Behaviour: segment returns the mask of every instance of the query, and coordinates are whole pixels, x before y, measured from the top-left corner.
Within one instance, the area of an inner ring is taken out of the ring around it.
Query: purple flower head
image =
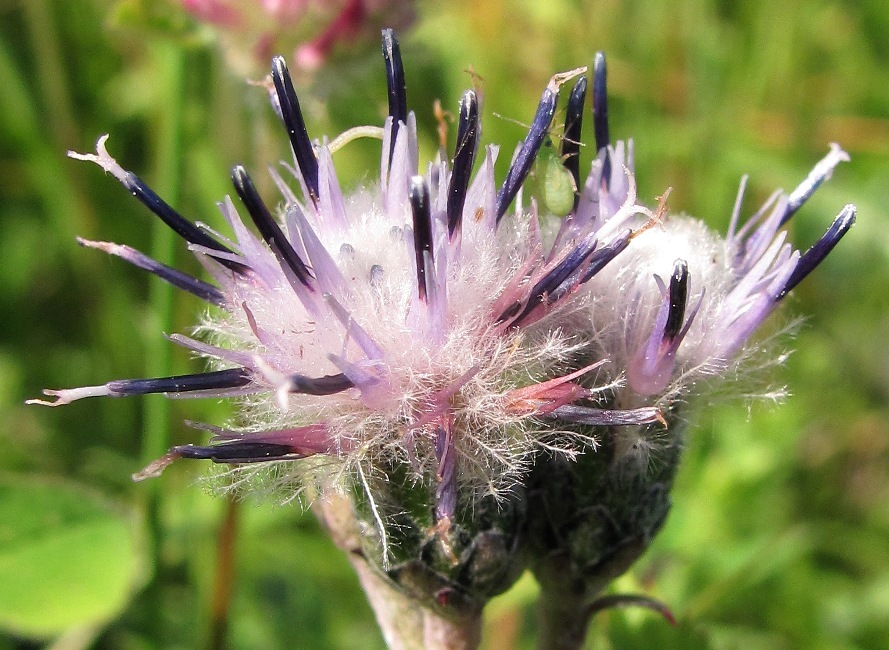
[[[80,240],[80,244],[114,254],[209,303],[202,340],[175,334],[170,340],[211,360],[209,372],[169,377],[116,380],[97,386],[45,391],[55,401],[31,400],[52,407],[88,397],[163,393],[173,397],[234,397],[240,400],[245,430],[218,431],[208,445],[180,445],[133,477],[138,480],[157,475],[176,458],[203,459],[242,468],[274,463],[283,474],[313,477],[318,465],[302,459],[325,458],[329,481],[363,492],[378,526],[384,567],[388,561],[387,530],[374,482],[395,475],[430,488],[432,521],[441,540],[461,513],[487,497],[503,503],[518,492],[539,452],[570,457],[595,449],[615,426],[664,434],[671,401],[693,389],[695,372],[712,373],[733,364],[757,327],[789,291],[822,260],[854,221],[854,207],[847,206],[821,240],[803,255],[786,243],[780,229],[845,155],[836,145],[795,192],[777,195],[743,227],[737,228],[738,206],[726,241],[694,219],[667,215],[665,202],[655,211],[637,203],[632,141],[610,143],[607,114],[604,55],[597,55],[591,85],[596,154],[581,179],[581,130],[586,102],[586,67],[555,75],[546,86],[526,138],[517,148],[503,183],[495,181],[496,145],[480,146],[479,98],[470,90],[461,99],[453,159],[419,164],[415,116],[408,108],[401,54],[390,30],[382,37],[390,113],[382,128],[360,127],[333,141],[310,139],[284,58],[273,59],[274,101],[292,146],[294,164],[270,172],[280,192],[281,209],[274,214],[242,165],[231,170],[236,197],[218,203],[232,235],[224,235],[188,221],[110,155],[103,135],[94,155],[69,154],[98,164],[181,236],[213,281],[204,281],[161,264],[128,246]],[[526,203],[521,190],[553,122],[562,86],[575,78],[566,113],[563,159],[577,186],[573,209],[562,219],[539,213],[536,197]],[[345,193],[338,182],[332,154],[354,138],[369,135],[382,138],[380,181]]]
[[[665,216],[657,226],[639,234],[621,259],[625,263],[610,266],[593,281],[593,291],[606,297],[593,306],[593,322],[606,323],[610,320],[622,333],[602,338],[604,355],[627,369],[627,388],[639,397],[672,399],[689,390],[699,376],[721,373],[746,357],[745,347],[752,335],[789,292],[818,265],[854,223],[856,210],[851,203],[843,208],[823,236],[804,254],[792,247],[781,228],[811,194],[848,155],[833,143],[829,152],[790,195],[778,191],[739,229],[738,224],[746,178],[742,182],[726,240],[709,230],[701,221],[687,217]],[[605,285],[621,289],[608,295]]]

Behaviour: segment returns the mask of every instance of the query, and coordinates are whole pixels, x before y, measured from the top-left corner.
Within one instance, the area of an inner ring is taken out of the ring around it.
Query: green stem
[[[26,23],[29,40],[36,65],[21,78],[8,78],[14,69],[4,52],[0,52],[0,85],[3,89],[3,103],[7,105],[1,111],[15,116],[11,132],[27,142],[23,149],[35,188],[39,188],[48,208],[47,212],[54,217],[54,226],[64,239],[73,239],[75,235],[91,236],[95,233],[96,217],[91,201],[85,200],[81,178],[85,165],[67,164],[62,154],[65,150],[79,146],[80,135],[71,102],[70,81],[61,52],[55,14],[46,0],[23,0],[20,4]],[[37,90],[40,95],[22,106],[22,100],[31,98]],[[93,264],[89,260],[79,264]]]
[[[52,118],[43,123],[51,132],[54,143],[60,147],[71,144],[75,138],[77,131],[71,107],[69,92],[54,23],[54,18],[46,0],[27,0],[21,3],[29,28],[31,43],[37,62],[35,68],[35,76],[46,106],[51,107]]]
[[[233,592],[235,559],[235,544],[237,536],[238,525],[239,505],[233,496],[229,496],[226,503],[225,517],[218,534],[215,582],[213,589],[211,607],[210,633],[208,646],[209,650],[222,650],[227,647],[227,636],[229,621],[231,598]]]
[[[591,616],[589,608],[582,605],[580,598],[575,595],[554,594],[543,592],[538,603],[538,617],[537,650],[580,650],[584,644]]]

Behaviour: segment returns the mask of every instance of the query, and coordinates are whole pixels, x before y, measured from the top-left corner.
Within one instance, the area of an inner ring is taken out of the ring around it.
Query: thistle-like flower
[[[116,380],[97,386],[45,391],[55,401],[31,401],[56,406],[87,397],[163,393],[179,397],[237,397],[241,429],[216,429],[211,444],[176,446],[133,478],[154,477],[176,459],[203,459],[230,465],[235,476],[267,466],[282,485],[308,484],[349,495],[364,536],[363,554],[409,594],[449,614],[478,611],[487,599],[507,587],[529,565],[544,585],[588,605],[597,591],[642,552],[667,515],[669,489],[681,445],[681,406],[702,381],[726,374],[755,354],[749,338],[792,288],[818,265],[854,222],[855,207],[847,204],[821,239],[803,254],[791,246],[781,229],[846,155],[836,144],[793,193],[778,192],[741,226],[742,185],[725,240],[693,218],[668,215],[665,199],[653,210],[637,202],[632,142],[610,142],[603,54],[594,61],[592,109],[596,154],[584,179],[580,173],[580,141],[588,88],[585,67],[554,76],[544,90],[527,136],[515,150],[505,181],[495,181],[496,146],[480,147],[479,98],[469,89],[460,100],[455,156],[419,166],[415,118],[408,108],[399,44],[387,29],[383,41],[390,114],[381,130],[363,126],[332,142],[310,140],[284,59],[273,59],[274,103],[289,136],[296,165],[283,164],[292,181],[271,170],[284,202],[276,219],[241,165],[231,175],[241,206],[227,197],[219,206],[233,236],[190,223],[108,153],[102,136],[95,155],[69,154],[98,164],[182,237],[215,282],[206,282],[160,264],[129,246],[80,240],[81,244],[119,256],[211,304],[200,328],[203,340],[173,334],[171,340],[210,359],[210,372],[171,377]],[[575,78],[565,110],[560,159],[573,189],[564,219],[544,213],[535,198],[522,197],[522,187],[553,124],[561,88]],[[331,153],[351,138],[369,134],[382,137],[380,181],[345,194],[339,186]],[[258,235],[241,221],[246,212]]]

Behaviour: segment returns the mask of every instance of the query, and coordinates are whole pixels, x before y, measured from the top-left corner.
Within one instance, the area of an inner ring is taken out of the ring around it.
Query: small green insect
[[[562,217],[566,216],[572,211],[578,189],[572,174],[565,166],[562,158],[555,149],[551,139],[547,138],[541,147],[536,162],[536,172],[539,194],[544,207],[554,216]]]

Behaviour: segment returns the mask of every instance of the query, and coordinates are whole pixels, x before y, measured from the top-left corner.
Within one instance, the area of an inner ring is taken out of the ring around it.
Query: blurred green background
[[[420,3],[414,28],[401,32],[410,106],[418,116],[425,155],[436,149],[434,99],[453,111],[473,69],[484,80],[484,141],[514,146],[551,73],[589,63],[598,49],[608,52],[612,138],[635,137],[640,199],[648,203],[672,185],[671,208],[703,217],[715,228],[725,229],[741,174],[751,173],[747,214],[776,187],[793,188],[835,140],[853,156],[792,221],[792,237],[800,247],[811,245],[847,201],[859,206],[859,222],[828,260],[798,288],[777,320],[806,315],[786,365],[770,372],[775,385],[787,385],[793,395],[779,406],[739,396],[715,405],[700,401],[667,526],[643,559],[614,588],[648,593],[670,604],[680,623],[675,629],[647,610],[611,611],[593,620],[589,648],[889,649],[889,32],[889,7],[884,0],[686,1],[457,0]],[[227,171],[238,161],[257,172],[285,156],[286,140],[270,115],[263,92],[228,69],[217,42],[171,2],[98,0],[0,0],[0,563],[0,648],[218,648],[224,635],[230,648],[382,648],[382,640],[347,562],[297,505],[231,503],[208,494],[198,480],[207,467],[181,462],[158,480],[133,485],[129,475],[172,443],[192,442],[200,435],[181,423],[186,419],[222,424],[228,415],[226,404],[146,398],[87,400],[55,411],[22,405],[43,388],[89,385],[115,378],[195,371],[198,365],[161,334],[188,331],[203,307],[193,298],[172,293],[125,263],[76,246],[74,235],[126,243],[198,272],[187,251],[111,178],[93,166],[65,158],[65,150],[91,151],[98,136],[110,132],[109,151],[191,218],[220,226],[214,202],[228,192]],[[334,134],[357,124],[379,124],[386,110],[382,59],[373,47],[296,80],[313,135]],[[533,581],[525,580],[489,606],[484,648],[533,648]],[[379,144],[357,143],[335,158],[347,185],[374,177]],[[233,561],[218,562],[226,533],[233,534]],[[229,600],[224,578],[233,575]]]

